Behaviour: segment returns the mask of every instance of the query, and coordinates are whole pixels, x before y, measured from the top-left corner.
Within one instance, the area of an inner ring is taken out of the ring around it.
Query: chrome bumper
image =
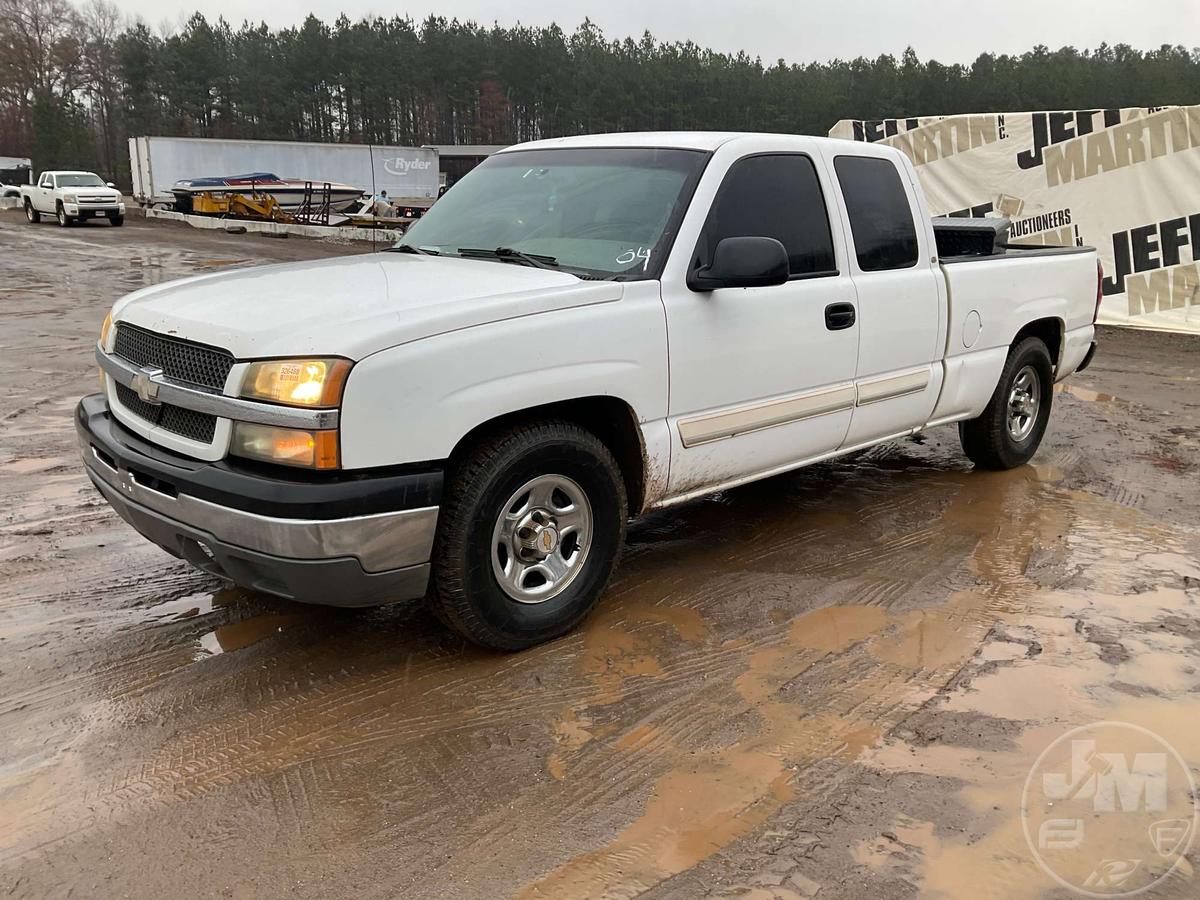
[[[72,203],[63,202],[63,207],[66,214],[73,217],[90,214],[106,216],[113,215],[123,215],[125,211],[124,204],[120,202],[88,204]]]
[[[224,506],[184,492],[122,462],[104,451],[98,437],[81,427],[79,438],[85,469],[98,490],[121,517],[152,542],[201,569],[244,586],[304,602],[344,606],[365,606],[421,597],[426,591],[439,506],[427,506],[345,518],[325,519],[280,518]]]
[[[438,514],[438,506],[344,519],[310,520],[273,518],[217,505],[185,494],[171,496],[139,483],[135,474],[126,469],[114,468],[100,458],[95,449],[88,445],[83,448],[87,468],[94,480],[102,482],[123,501],[133,502],[182,524],[209,533],[222,542],[277,556],[307,560],[316,560],[334,557],[355,557],[366,572],[379,572],[429,561]]]

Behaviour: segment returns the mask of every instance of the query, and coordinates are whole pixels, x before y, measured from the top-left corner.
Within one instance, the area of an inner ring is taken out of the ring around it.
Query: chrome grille
[[[150,366],[162,369],[164,375],[174,380],[219,391],[223,390],[226,380],[235,360],[228,351],[163,335],[126,323],[119,323],[116,327],[114,354],[138,366]]]
[[[204,443],[211,443],[215,434],[216,416],[169,404],[153,404],[143,401],[134,390],[124,385],[116,384],[117,397],[122,406],[131,413],[153,425],[158,425],[166,430],[192,440]]]

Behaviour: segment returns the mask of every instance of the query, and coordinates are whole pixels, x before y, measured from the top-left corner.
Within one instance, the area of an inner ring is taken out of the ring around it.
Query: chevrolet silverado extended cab
[[[135,529],[174,555],[239,584],[305,602],[359,606],[423,596],[443,622],[482,645],[516,650],[569,630],[597,603],[621,549],[628,517],[948,423],[958,423],[963,449],[979,468],[1010,468],[1030,460],[1046,429],[1055,383],[1085,365],[1093,353],[1099,265],[1091,248],[1007,249],[995,220],[931,222],[912,165],[889,147],[785,135],[656,133],[581,137],[522,144],[492,156],[449,191],[391,252],[203,275],[143,289],[120,300],[104,323],[96,352],[104,392],[82,399],[75,418],[87,471],[102,494]]]
[[[41,173],[36,184],[22,186],[20,190],[27,219],[32,224],[39,223],[43,214],[54,216],[60,226],[67,227],[90,218],[106,218],[112,226],[122,226],[124,221],[125,207],[120,194],[111,183],[106,183],[95,173],[77,171],[47,171]]]

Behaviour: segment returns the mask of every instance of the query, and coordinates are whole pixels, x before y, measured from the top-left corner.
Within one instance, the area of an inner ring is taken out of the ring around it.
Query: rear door
[[[669,493],[678,496],[788,466],[837,448],[844,439],[853,408],[858,332],[853,323],[854,291],[847,269],[841,228],[831,226],[833,185],[825,167],[810,140],[758,139],[757,145],[792,149],[743,155],[724,165],[715,158],[692,203],[705,217],[697,239],[694,231],[683,254],[688,269],[707,264],[718,240],[738,236],[777,237],[789,253],[791,278],[781,285],[696,292],[687,288],[683,270],[664,277],[662,289],[669,335],[670,396],[669,417],[673,446]],[[826,326],[828,308],[843,310],[832,329]]]
[[[923,207],[906,170],[907,162],[897,153],[868,147],[863,153],[832,151],[830,156],[849,230],[850,267],[857,297],[859,333],[859,352],[856,373],[857,401],[844,446],[850,447],[903,433],[929,420],[941,389],[945,321],[945,281],[934,266],[935,250],[929,243],[928,231],[914,216]]]

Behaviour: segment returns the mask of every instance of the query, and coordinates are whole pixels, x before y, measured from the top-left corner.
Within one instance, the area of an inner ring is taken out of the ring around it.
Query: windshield
[[[102,187],[106,185],[97,175],[89,173],[81,173],[77,174],[64,174],[57,176],[58,187]]]
[[[595,277],[651,278],[670,243],[708,154],[691,150],[628,148],[598,149],[564,149],[511,151],[490,157],[461,180],[411,227],[399,248],[544,265]]]

